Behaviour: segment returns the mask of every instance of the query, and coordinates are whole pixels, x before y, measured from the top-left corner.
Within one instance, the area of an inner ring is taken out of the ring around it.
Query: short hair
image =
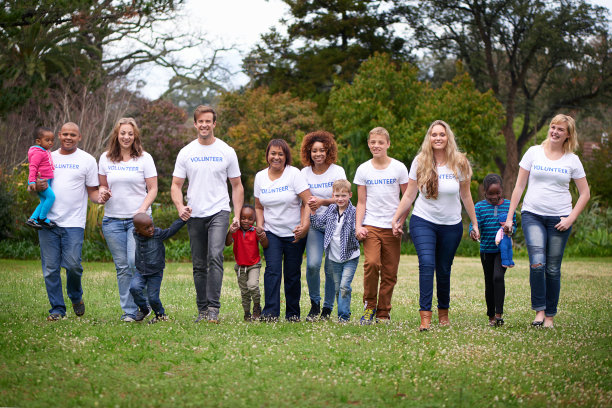
[[[348,180],[344,179],[339,179],[333,182],[332,189],[333,192],[347,190],[345,191],[351,192],[351,184]]]
[[[242,209],[248,208],[249,209],[253,210],[254,213],[255,211],[255,207],[253,205],[249,204],[243,204]]]
[[[290,166],[292,161],[290,148],[287,142],[283,139],[273,139],[268,143],[265,154],[266,160],[269,166],[268,155],[271,147],[280,147],[285,155],[285,167]]]
[[[311,150],[314,143],[319,142],[323,144],[326,151],[326,155],[325,164],[330,165],[336,162],[337,158],[337,145],[334,139],[334,135],[328,131],[319,130],[306,134],[302,142],[301,149],[301,160],[304,167],[313,166],[314,162],[312,161]]]
[[[486,192],[491,185],[500,184],[498,185],[503,186],[502,178],[498,174],[492,173],[488,174],[487,174],[483,180],[483,186],[485,194]]]
[[[576,129],[575,120],[571,117],[567,115],[563,114],[557,114],[550,122],[549,126],[555,124],[562,122],[566,122],[568,136],[563,145],[563,153],[571,153],[575,151],[578,146],[578,137]],[[548,141],[548,136],[542,144],[545,145]]]
[[[134,224],[143,225],[149,225],[149,223],[153,224],[153,221],[151,216],[145,213],[136,213],[133,217],[133,222]]]
[[[134,134],[134,139],[131,148],[130,157],[135,159],[143,155],[143,149],[140,137],[140,131],[134,119],[130,117],[120,118],[115,125],[112,131],[109,140],[107,152],[107,157],[109,161],[116,163],[122,161],[121,151],[121,147],[118,139],[119,135],[120,127],[127,124],[132,126]]]
[[[204,113],[212,113],[213,115],[213,123],[217,123],[216,122],[217,115],[215,111],[212,107],[205,105],[200,105],[195,109],[194,113],[193,118],[194,116],[194,122],[198,122],[197,121],[198,116]]]
[[[368,137],[368,142],[369,140],[371,135],[376,134],[385,136],[388,142],[390,142],[390,137],[389,133],[385,128],[381,127],[375,127],[369,132]]]
[[[35,128],[33,135],[33,139],[34,143],[37,139],[42,139],[43,135],[48,132],[53,133],[53,130],[47,127],[39,126]]]

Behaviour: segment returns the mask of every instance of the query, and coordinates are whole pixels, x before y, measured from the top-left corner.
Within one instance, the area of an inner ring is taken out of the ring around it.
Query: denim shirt
[[[136,267],[142,275],[151,275],[163,272],[165,265],[165,247],[163,241],[175,235],[183,226],[186,222],[179,218],[167,229],[163,230],[155,227],[153,237],[149,238],[139,234],[134,230],[134,235],[136,243],[135,259]]]

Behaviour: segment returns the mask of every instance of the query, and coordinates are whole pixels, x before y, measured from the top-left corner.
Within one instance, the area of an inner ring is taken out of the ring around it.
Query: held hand
[[[307,229],[301,224],[297,226],[296,226],[293,231],[295,239],[293,242],[294,243],[298,242],[301,239],[306,235],[307,231]]]
[[[404,231],[403,232],[403,227],[400,222],[396,221],[398,220],[393,220],[392,223],[392,227],[393,235],[396,237],[400,237],[403,235]]]
[[[98,193],[98,203],[101,204],[105,204],[112,196],[111,190],[107,188],[103,186],[99,188]],[[142,210],[140,208],[138,212],[144,212],[147,210]]]
[[[569,217],[560,217],[560,222],[554,226],[559,231],[566,231],[572,226],[573,222],[569,220]]]
[[[27,189],[28,192],[36,192],[36,185],[35,183],[33,184],[28,184]]]
[[[503,228],[504,228],[504,233],[508,236],[512,236],[513,232],[513,224],[511,219],[510,221],[506,221]]]
[[[38,176],[37,175],[36,184],[36,191],[39,192],[46,190],[48,188],[48,184],[46,179],[42,179]]]
[[[307,203],[310,208],[312,213],[315,213],[321,205],[321,201],[318,197],[312,196],[311,196],[308,201]]]
[[[183,206],[179,212],[179,216],[183,221],[187,221],[191,216],[192,209],[188,206]]]
[[[474,241],[478,241],[478,237],[476,235],[475,231],[473,230],[471,231],[470,232],[470,238]]]
[[[260,240],[264,238],[266,236],[265,232],[262,228],[256,227],[255,230],[257,236]]]
[[[480,233],[477,225],[473,225],[470,235],[471,238],[477,241],[480,239]]]
[[[356,230],[356,238],[360,241],[364,240],[367,237],[368,231],[365,227],[361,226],[363,227],[357,227]]]
[[[238,229],[240,226],[240,224],[239,217],[237,217],[235,216],[232,222],[232,225],[236,225]]]
[[[236,232],[239,228],[238,224],[234,223],[232,223],[230,227],[230,231],[232,234]]]

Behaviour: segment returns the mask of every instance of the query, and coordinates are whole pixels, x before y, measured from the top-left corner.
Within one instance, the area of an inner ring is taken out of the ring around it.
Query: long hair
[[[311,154],[311,150],[314,143],[319,142],[323,144],[326,151],[326,155],[325,164],[330,165],[336,162],[337,158],[337,146],[332,133],[325,131],[319,130],[306,134],[302,142],[301,149],[301,161],[303,166],[305,167],[314,165]]]
[[[565,141],[563,145],[563,152],[567,154],[575,151],[578,146],[578,137],[574,118],[564,114],[557,114],[551,121],[549,127],[554,124],[563,123],[567,124],[567,129],[568,137]],[[546,145],[549,139],[547,135],[547,138],[542,142],[542,146]]]
[[[472,174],[472,169],[465,155],[458,150],[454,135],[449,125],[445,122],[441,120],[436,120],[430,125],[416,158],[418,164],[417,175],[417,184],[420,191],[424,193],[427,199],[437,199],[438,195],[438,176],[437,165],[434,158],[431,142],[431,133],[434,126],[439,125],[444,126],[448,141],[445,150],[446,162],[446,166],[452,170],[458,181],[460,176],[465,179],[471,178]]]
[[[135,159],[141,156],[143,152],[143,150],[140,138],[140,132],[138,126],[133,118],[120,118],[117,122],[112,131],[108,146],[107,157],[111,162],[119,162],[122,160],[121,151],[121,147],[118,140],[119,134],[119,130],[122,125],[128,124],[132,126],[134,133],[134,140],[131,147],[130,157]]]

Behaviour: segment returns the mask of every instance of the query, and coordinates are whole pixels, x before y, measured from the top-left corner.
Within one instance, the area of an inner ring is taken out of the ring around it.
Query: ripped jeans
[[[522,227],[528,251],[530,267],[531,302],[533,311],[545,311],[546,316],[551,317],[556,315],[560,289],[560,271],[565,246],[571,232],[571,228],[565,231],[559,231],[554,227],[560,220],[560,216],[544,216],[524,211],[522,215]]]

